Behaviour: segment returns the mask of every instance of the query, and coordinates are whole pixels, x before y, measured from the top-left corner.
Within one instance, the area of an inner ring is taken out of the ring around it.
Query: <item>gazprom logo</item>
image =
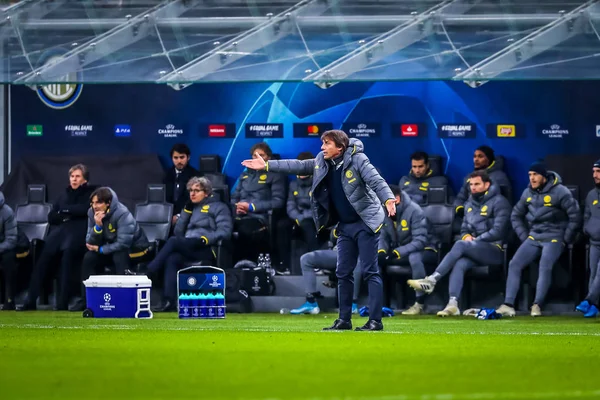
[[[56,79],[50,84],[38,86],[36,90],[39,98],[48,106],[55,109],[64,109],[69,107],[76,102],[81,94],[83,86],[82,84],[71,82],[78,82],[80,75],[76,72],[71,72],[66,75]],[[55,55],[46,59],[44,66],[55,62],[62,57],[59,55]]]

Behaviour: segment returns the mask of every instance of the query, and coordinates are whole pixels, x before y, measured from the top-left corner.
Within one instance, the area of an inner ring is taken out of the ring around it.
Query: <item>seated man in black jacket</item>
[[[172,223],[175,224],[180,213],[189,198],[189,194],[186,189],[187,182],[193,177],[200,177],[201,173],[189,165],[191,152],[188,146],[182,143],[178,143],[173,146],[170,153],[174,166],[167,171],[163,180],[166,190],[166,201],[173,204],[173,219]]]
[[[50,232],[46,239],[44,247],[39,259],[34,267],[27,297],[24,304],[19,310],[36,310],[36,302],[48,273],[58,264],[58,290],[55,308],[59,310],[67,310],[71,285],[74,276],[79,276],[79,266],[86,251],[85,242],[85,234],[87,226],[87,214],[90,204],[90,196],[95,188],[88,185],[89,175],[88,168],[82,164],[77,164],[69,169],[69,185],[54,204],[48,218],[51,228]]]

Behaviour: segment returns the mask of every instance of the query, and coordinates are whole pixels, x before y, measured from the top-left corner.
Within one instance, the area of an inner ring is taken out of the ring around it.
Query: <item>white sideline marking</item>
[[[35,329],[53,329],[76,330],[140,330],[163,331],[221,331],[244,332],[279,332],[292,333],[321,332],[325,334],[329,334],[334,333],[343,334],[346,332],[340,331],[335,331],[323,332],[319,330],[302,330],[273,328],[234,328],[225,326],[199,327],[155,327],[147,325],[120,325],[98,324],[83,326],[65,326],[33,324],[0,324],[0,328]],[[600,336],[600,332],[522,332],[500,331],[465,331],[427,332],[415,330],[416,331],[383,331],[370,333],[372,334],[385,334],[408,335],[416,334],[427,335],[491,335],[514,336],[585,336],[596,337]]]
[[[468,400],[499,399],[539,399],[556,398],[563,399],[586,398],[592,398],[600,396],[600,390],[593,390],[591,391],[575,391],[553,392],[542,392],[524,393],[512,392],[491,392],[455,394],[435,394],[413,395],[400,395],[372,397],[356,397],[334,398],[324,398],[316,397],[307,400]],[[270,400],[281,400],[279,399],[267,399]]]

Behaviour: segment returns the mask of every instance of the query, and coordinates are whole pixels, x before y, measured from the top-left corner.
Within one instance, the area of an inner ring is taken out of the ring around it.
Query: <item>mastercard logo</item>
[[[307,131],[308,135],[317,135],[319,132],[319,127],[316,125],[308,125],[307,127]]]

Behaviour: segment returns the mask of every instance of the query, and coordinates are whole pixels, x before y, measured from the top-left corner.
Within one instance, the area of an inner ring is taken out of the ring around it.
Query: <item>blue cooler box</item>
[[[150,310],[150,293],[152,284],[151,280],[144,276],[106,275],[92,276],[83,282],[86,288],[87,306],[84,316],[88,316],[96,318],[152,318],[152,313]]]

